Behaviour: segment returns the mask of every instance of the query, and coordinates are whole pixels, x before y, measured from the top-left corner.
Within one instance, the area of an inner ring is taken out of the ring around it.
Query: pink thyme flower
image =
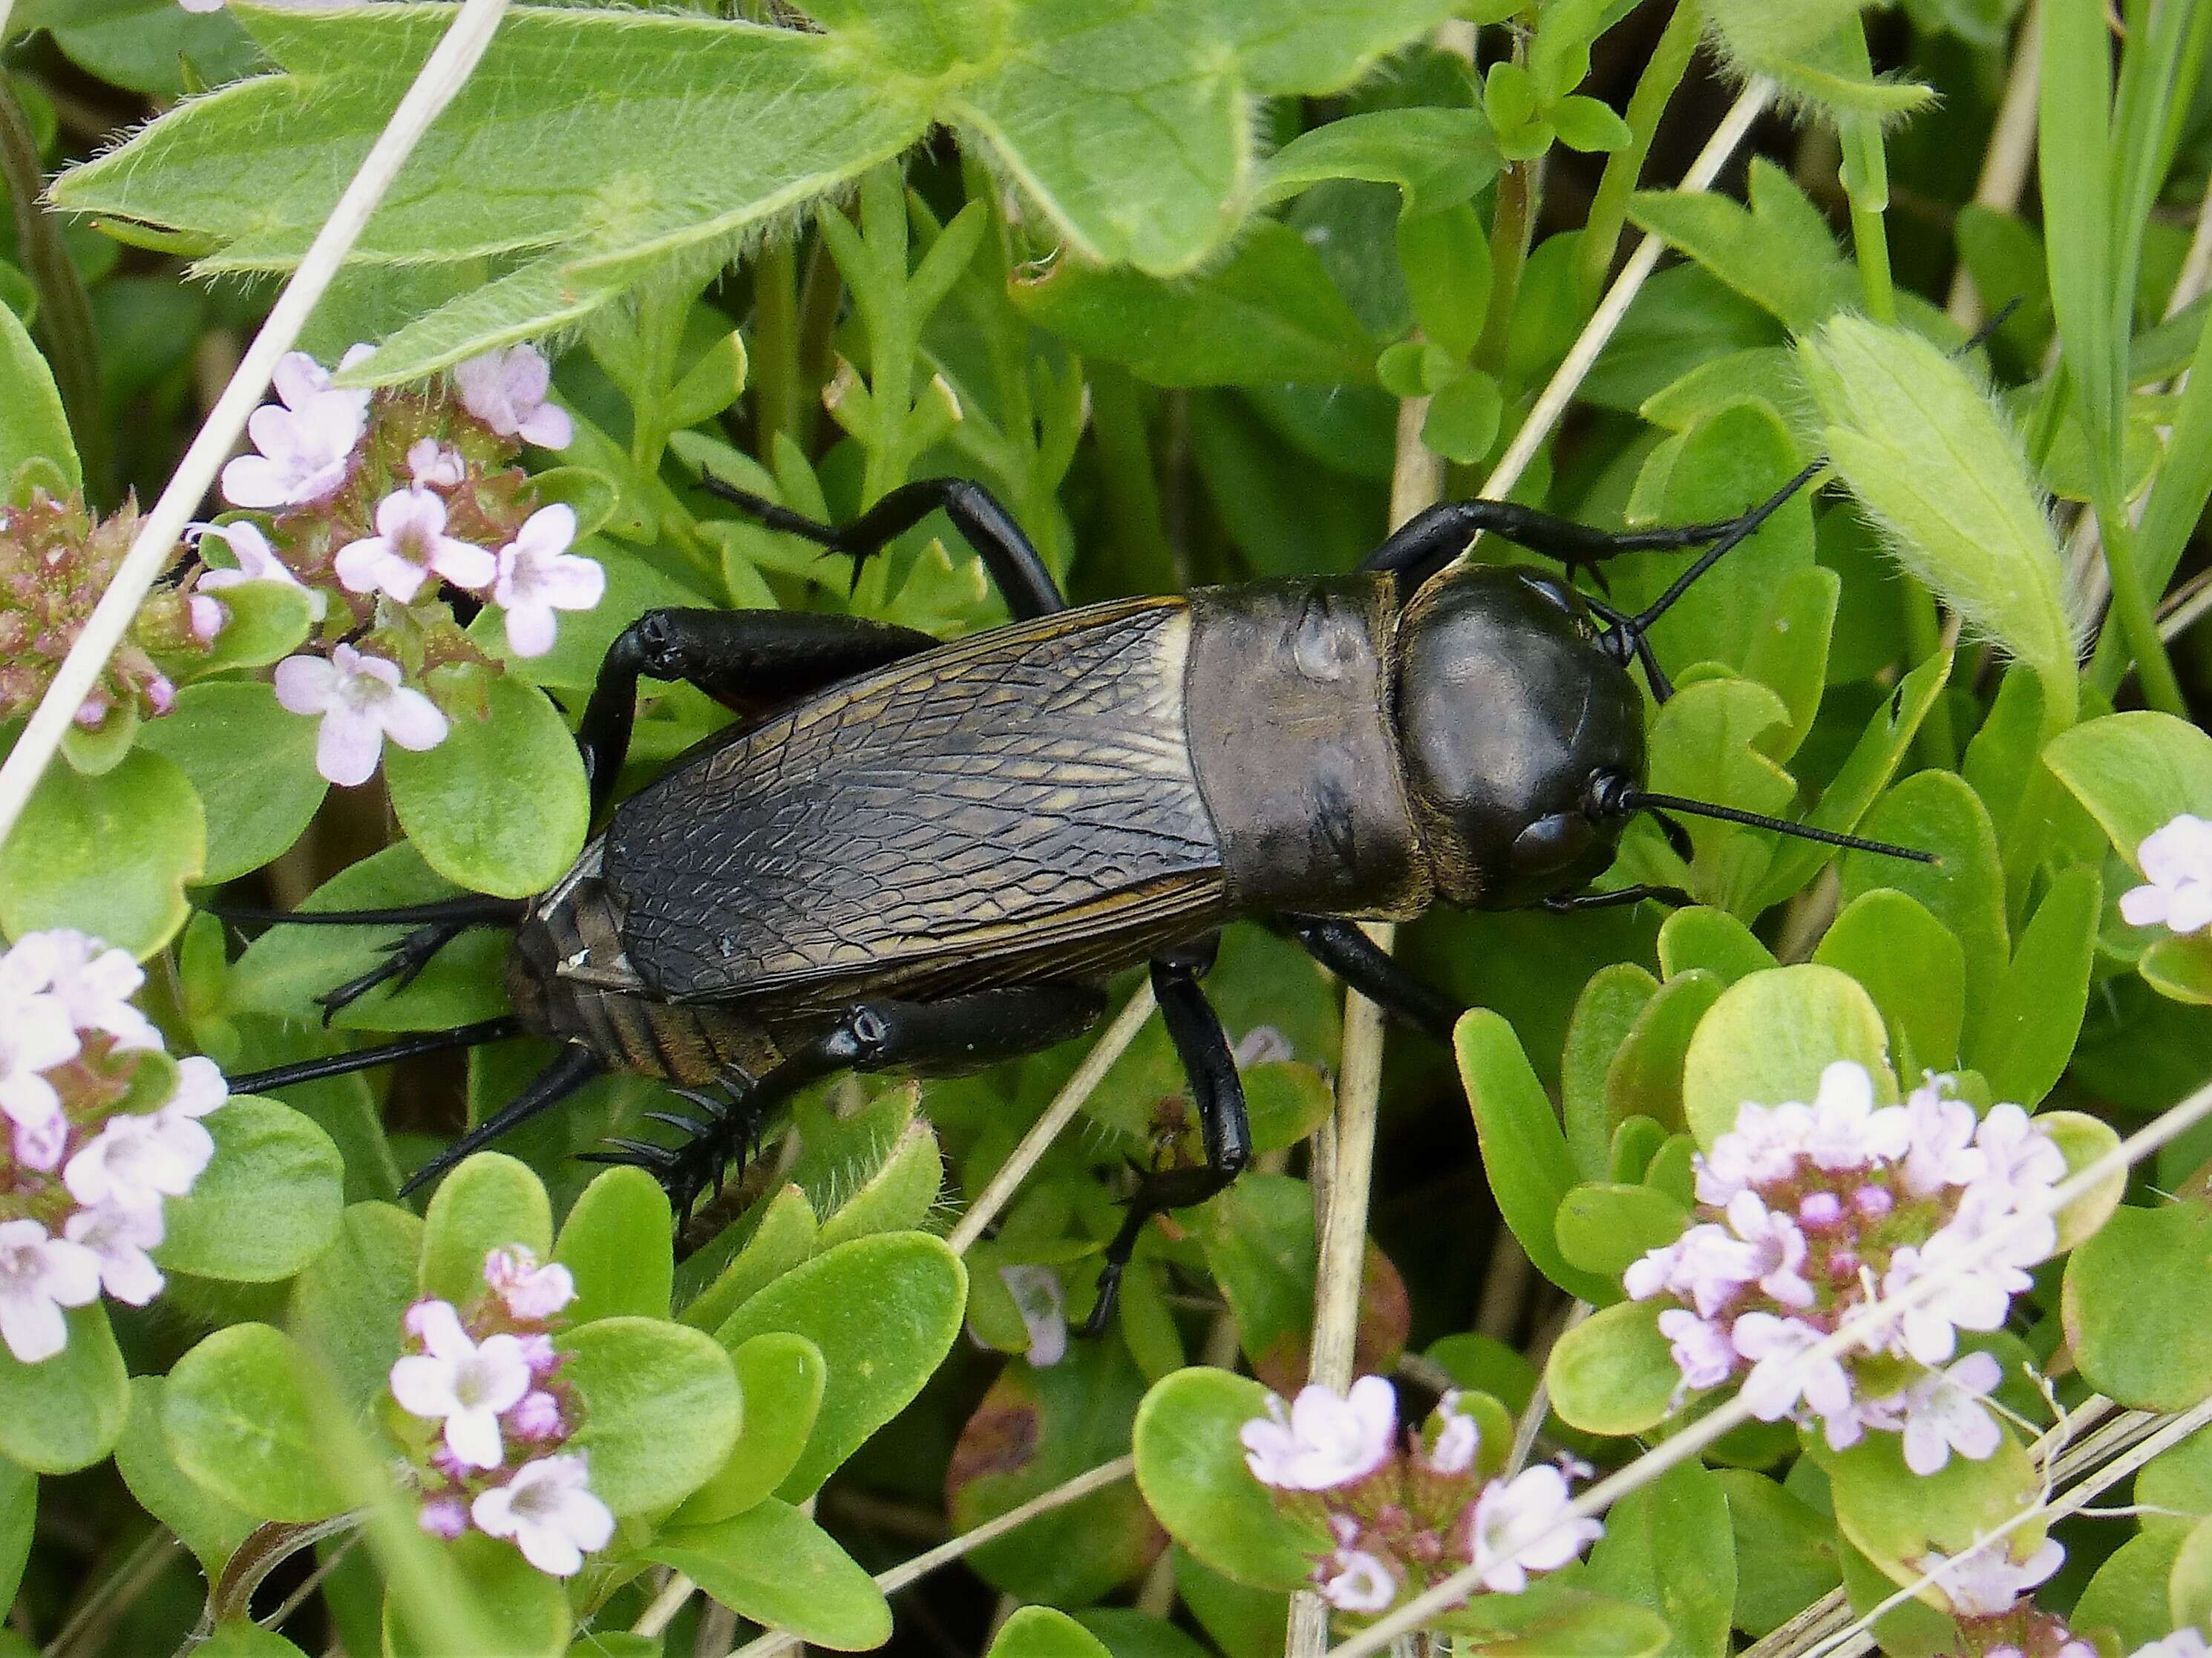
[[[1322,1570],[1317,1585],[1319,1594],[1338,1611],[1371,1614],[1387,1609],[1397,1597],[1401,1585],[1387,1563],[1375,1554],[1356,1550],[1339,1549]]]
[[[2025,1561],[2014,1561],[2006,1539],[1990,1539],[1955,1558],[1932,1550],[1917,1564],[1923,1573],[1935,1578],[1957,1614],[1971,1618],[1999,1616],[2012,1610],[2022,1594],[2051,1578],[2063,1563],[2065,1549],[2055,1540],[2047,1540]]]
[[[1344,1399],[1318,1384],[1303,1388],[1285,1415],[1280,1400],[1269,1394],[1267,1418],[1246,1422],[1240,1433],[1251,1473],[1263,1484],[1293,1491],[1326,1491],[1357,1481],[1380,1467],[1391,1455],[1396,1424],[1395,1391],[1384,1378],[1371,1376],[1358,1379]]]
[[[482,1274],[487,1285],[498,1295],[514,1318],[534,1322],[550,1319],[567,1307],[577,1293],[569,1268],[558,1263],[540,1264],[532,1251],[517,1244],[493,1249],[487,1255]]]
[[[80,1031],[100,1031],[110,1036],[118,1050],[155,1049],[163,1046],[158,1030],[128,999],[143,986],[144,975],[128,951],[106,946],[76,929],[60,928],[26,933],[7,954],[9,975],[28,991],[54,997],[71,1025]]]
[[[2212,822],[2182,813],[2148,836],[2138,846],[2136,858],[2146,881],[2120,896],[2119,907],[2123,920],[2137,927],[2162,924],[2176,934],[2196,933],[2212,923]]]
[[[2002,1429],[1983,1401],[2002,1379],[2002,1365],[1987,1351],[1969,1353],[1943,1370],[1928,1372],[1887,1406],[1888,1413],[1902,1419],[1903,1453],[1909,1469],[1924,1477],[1942,1470],[1954,1451],[1970,1461],[1984,1461],[1996,1454],[2002,1441]]]
[[[62,1309],[88,1305],[100,1295],[100,1260],[92,1250],[76,1242],[53,1238],[38,1221],[23,1218],[0,1222],[0,1339],[20,1363],[36,1364],[64,1351],[68,1338]]]
[[[8,998],[0,1004],[0,1112],[20,1128],[37,1131],[61,1117],[61,1096],[43,1072],[76,1058],[81,1042],[60,998],[41,993]]]
[[[237,562],[236,568],[210,567],[203,570],[194,585],[200,592],[217,592],[256,581],[268,581],[298,588],[307,594],[310,616],[319,623],[327,612],[328,595],[321,591],[307,588],[282,560],[261,529],[250,520],[240,519],[225,525],[210,524],[187,525],[187,538],[198,544],[211,537],[222,541]]]
[[[533,512],[512,542],[500,550],[492,599],[504,609],[508,643],[519,656],[538,657],[552,648],[556,631],[556,611],[586,611],[598,605],[605,588],[605,569],[596,562],[568,552],[578,526],[573,507],[559,503]]]
[[[498,1467],[503,1459],[499,1417],[531,1391],[531,1373],[515,1336],[495,1333],[479,1343],[471,1339],[450,1303],[432,1301],[410,1309],[410,1326],[419,1331],[426,1352],[402,1357],[392,1366],[389,1378],[392,1393],[402,1407],[416,1416],[441,1421],[444,1445],[462,1466],[488,1469]]]
[[[1517,1594],[1526,1588],[1529,1572],[1553,1570],[1568,1564],[1602,1533],[1602,1525],[1592,1519],[1569,1519],[1570,1492],[1560,1469],[1547,1463],[1527,1469],[1510,1480],[1495,1480],[1485,1488],[1474,1509],[1470,1554],[1486,1589]]]
[[[328,659],[303,654],[287,659],[276,669],[275,687],[279,703],[295,714],[320,718],[316,765],[325,779],[342,786],[360,785],[374,772],[386,737],[404,749],[419,751],[433,749],[448,734],[448,721],[426,695],[401,685],[398,665],[341,643]]]
[[[498,563],[486,549],[445,534],[448,510],[442,498],[420,486],[389,493],[375,508],[376,535],[349,543],[337,553],[333,568],[347,591],[360,593],[382,592],[401,604],[413,601],[432,574],[465,589],[477,589],[490,582],[497,572]]]
[[[542,1457],[525,1464],[506,1485],[486,1491],[475,1498],[470,1511],[478,1528],[495,1537],[512,1538],[531,1564],[552,1576],[567,1577],[580,1570],[584,1554],[605,1548],[613,1535],[614,1518],[607,1506],[587,1488],[588,1467],[582,1454],[570,1453]]]
[[[87,1248],[98,1258],[100,1282],[107,1295],[131,1306],[147,1306],[160,1294],[167,1281],[147,1252],[161,1243],[166,1228],[159,1207],[133,1207],[110,1203],[79,1210],[68,1217],[63,1226],[66,1240]]]
[[[457,450],[440,445],[435,439],[425,437],[409,447],[404,464],[416,488],[454,488],[465,477],[465,462]]]
[[[331,389],[327,374],[302,353],[292,353],[281,361],[273,381],[280,401],[257,408],[248,420],[248,432],[258,452],[235,458],[225,465],[221,479],[224,496],[233,506],[252,509],[278,509],[309,504],[335,493],[346,480],[354,451],[365,432],[366,393]]]
[[[459,364],[453,374],[463,407],[496,434],[548,449],[564,448],[573,439],[573,425],[567,412],[546,401],[550,383],[550,364],[534,348],[526,343],[487,353]]]
[[[1048,1368],[1062,1361],[1067,1350],[1068,1333],[1065,1315],[1065,1293],[1057,1273],[1048,1266],[1027,1264],[1001,1265],[998,1273],[1024,1322],[1029,1342],[1024,1358],[1035,1368]]]

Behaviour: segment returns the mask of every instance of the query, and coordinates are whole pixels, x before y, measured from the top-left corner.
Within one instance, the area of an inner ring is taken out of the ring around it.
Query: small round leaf
[[[503,675],[485,683],[483,711],[455,714],[445,741],[422,753],[392,749],[385,762],[392,806],[413,844],[437,872],[472,890],[508,897],[529,897],[551,886],[574,862],[588,828],[590,795],[574,740],[555,707],[538,689]]]
[[[1218,1370],[1195,1367],[1176,1372],[1152,1388],[1138,1411],[1133,1434],[1137,1482],[1149,1508],[1176,1540],[1212,1568],[1241,1584],[1279,1591],[1303,1587],[1310,1582],[1312,1562],[1329,1547],[1324,1537],[1281,1514],[1247,1465],[1238,1435],[1244,1423],[1265,1417],[1267,1390],[1255,1381]]]

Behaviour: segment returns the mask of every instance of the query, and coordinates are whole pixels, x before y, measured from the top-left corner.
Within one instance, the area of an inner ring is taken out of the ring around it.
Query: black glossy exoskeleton
[[[1227,1041],[1199,985],[1219,927],[1240,917],[1272,920],[1384,1008],[1442,1036],[1457,1011],[1367,942],[1357,918],[1411,918],[1436,901],[1474,907],[1627,902],[1647,890],[1584,894],[1639,809],[1713,810],[1647,793],[1643,697],[1627,666],[1637,657],[1665,695],[1644,638],[1650,619],[1788,495],[1728,523],[1612,537],[1500,502],[1449,503],[1414,519],[1352,575],[1274,580],[1071,608],[1012,519],[976,485],[947,480],[908,485],[840,530],[710,483],[770,524],[863,559],[940,507],[982,555],[1016,616],[1011,625],[949,644],[898,628],[834,615],[668,610],[647,614],[618,639],[604,665],[578,737],[600,808],[628,745],[639,677],[688,681],[747,714],[617,805],[566,878],[527,905],[464,899],[408,910],[298,918],[416,923],[387,967],[331,993],[337,1004],[418,964],[466,925],[514,923],[510,1019],[239,1080],[261,1089],[434,1048],[527,1031],[566,1041],[565,1054],[521,1096],[416,1177],[424,1178],[610,1068],[665,1078],[701,1102],[679,1147],[625,1142],[611,1156],[652,1167],[685,1208],[797,1090],[839,1069],[944,1071],[989,1064],[1073,1036],[1100,1017],[1111,975],[1145,963],[1198,1101],[1207,1163],[1145,1176],[1108,1258],[1109,1290],[1147,1217],[1204,1199],[1236,1176],[1250,1155],[1243,1094]],[[1532,568],[1471,564],[1457,556],[1484,529],[1580,565],[1638,547],[1710,547],[1659,604],[1629,617]]]

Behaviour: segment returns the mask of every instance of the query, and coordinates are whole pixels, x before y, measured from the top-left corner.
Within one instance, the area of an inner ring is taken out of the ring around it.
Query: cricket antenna
[[[1604,806],[1619,813],[1646,811],[1678,812],[1763,829],[1810,841],[1927,864],[1938,862],[1936,853],[1717,804],[1627,786],[1605,790]]]

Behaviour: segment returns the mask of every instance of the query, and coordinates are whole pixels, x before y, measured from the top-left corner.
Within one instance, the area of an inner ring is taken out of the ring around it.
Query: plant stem
[[[1647,160],[1659,122],[1686,71],[1701,33],[1703,19],[1698,0],[1679,0],[1631,96],[1624,118],[1632,134],[1629,145],[1608,155],[1575,254],[1576,281],[1584,312],[1595,305],[1609,272],[1626,217],[1628,202]]]
[[[843,297],[843,282],[836,261],[817,237],[809,258],[799,296],[797,377],[792,408],[791,435],[810,455],[821,406],[819,396],[831,376],[836,326]]]
[[[776,435],[793,429],[796,424],[800,371],[796,242],[783,239],[764,246],[754,265],[754,333],[751,351],[757,452],[765,459],[773,457]]]
[[[105,489],[109,462],[106,423],[102,401],[97,337],[84,283],[63,241],[58,221],[42,204],[46,180],[33,133],[6,76],[0,74],[0,173],[10,197],[22,259],[40,298],[39,332],[46,344],[80,458],[88,492],[95,496]]]
[[[2112,607],[2129,653],[2133,656],[2144,695],[2153,708],[2185,719],[2189,718],[2185,701],[2158,628],[2133,556],[2134,529],[2124,507],[2100,489],[2094,506],[2112,589]]]
[[[1534,162],[1509,162],[1500,175],[1497,186],[1491,239],[1493,277],[1487,314],[1473,356],[1476,365],[1495,374],[1502,372],[1533,220]]]
[[[1179,586],[1174,556],[1162,519],[1161,500],[1139,395],[1133,375],[1117,365],[1097,364],[1089,368],[1092,428],[1104,489],[1104,501],[1119,543],[1129,591],[1168,592]]]

